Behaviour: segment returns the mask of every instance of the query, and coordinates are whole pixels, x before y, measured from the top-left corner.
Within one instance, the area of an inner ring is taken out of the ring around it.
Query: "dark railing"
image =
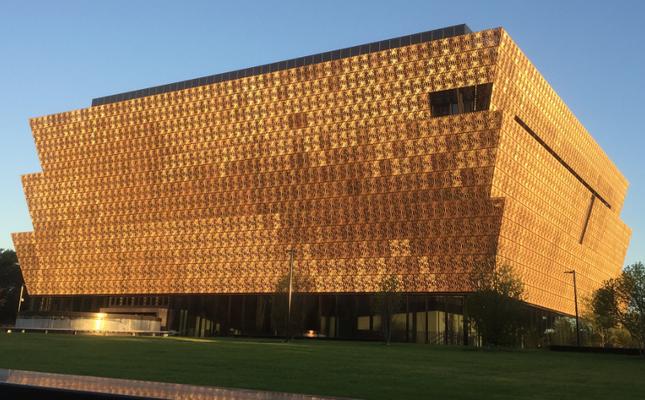
[[[548,348],[553,351],[566,352],[575,352],[590,353],[609,354],[632,355],[638,355],[645,354],[642,350],[634,348],[617,348],[601,347],[579,346],[581,347],[570,345],[552,345]]]

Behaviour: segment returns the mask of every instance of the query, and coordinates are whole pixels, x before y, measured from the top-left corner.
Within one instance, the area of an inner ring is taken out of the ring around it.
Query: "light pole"
[[[576,342],[578,347],[580,347],[580,337],[579,320],[578,305],[577,294],[576,271],[574,270],[569,270],[564,272],[567,274],[572,274],[573,278],[574,294],[575,309],[576,323]]]
[[[21,309],[21,305],[24,300],[23,295],[24,287],[24,283],[22,286],[21,284],[19,296],[17,309],[17,313],[16,317],[18,317],[19,314]]]
[[[24,300],[23,296],[24,290],[24,284],[25,283],[21,284],[18,302],[16,318],[17,318],[19,314],[21,309],[21,305]],[[19,262],[14,264],[19,268],[20,266]]]
[[[288,293],[288,308],[287,317],[286,338],[286,342],[290,341],[291,331],[291,308],[292,302],[293,280],[293,265],[295,253],[295,249],[290,249],[286,251],[290,256],[289,282]]]

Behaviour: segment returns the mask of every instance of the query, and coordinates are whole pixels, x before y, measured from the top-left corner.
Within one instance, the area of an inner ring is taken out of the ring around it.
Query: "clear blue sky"
[[[634,231],[626,262],[645,261],[645,217],[641,211],[645,200],[645,122],[645,35],[643,25],[645,2],[565,1],[338,1],[230,2],[200,1],[1,1],[0,6],[0,159],[0,248],[12,248],[10,232],[32,230],[19,175],[40,170],[27,118],[87,107],[94,97],[192,78],[466,22],[474,31],[503,25],[627,177],[631,184],[622,216]]]

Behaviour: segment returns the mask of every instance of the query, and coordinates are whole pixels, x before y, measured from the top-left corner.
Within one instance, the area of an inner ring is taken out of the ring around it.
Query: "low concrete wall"
[[[99,332],[159,332],[161,329],[161,322],[160,318],[145,316],[102,313],[49,313],[45,314],[20,314],[16,320],[15,329],[56,330],[76,331]]]

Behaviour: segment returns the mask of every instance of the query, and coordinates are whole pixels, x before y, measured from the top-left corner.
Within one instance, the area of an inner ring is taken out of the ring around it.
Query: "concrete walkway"
[[[326,400],[335,398],[288,393],[213,387],[132,380],[38,372],[18,370],[0,369],[0,397],[2,397],[3,384],[18,389],[22,387],[31,388],[53,389],[74,392],[96,393],[102,395],[131,396],[135,398],[174,399],[184,399],[199,400],[203,399],[252,400]]]

